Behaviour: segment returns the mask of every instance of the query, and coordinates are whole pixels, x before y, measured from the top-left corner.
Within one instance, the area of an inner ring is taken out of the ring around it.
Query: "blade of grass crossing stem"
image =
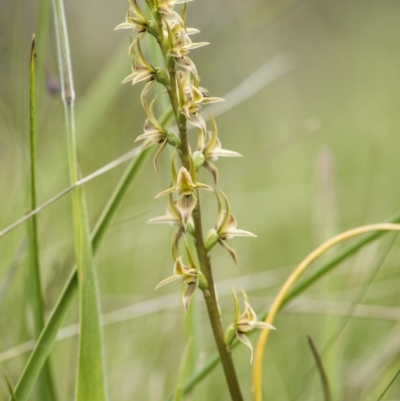
[[[100,321],[100,315],[99,294],[92,250],[84,190],[82,186],[72,190],[73,217],[74,227],[75,250],[78,270],[80,331],[78,353],[78,360],[76,386],[76,401],[107,401],[107,396],[103,349],[103,342]],[[67,29],[63,1],[59,0],[53,0],[61,84],[65,115],[68,147],[68,155],[71,184],[75,183],[79,178],[77,157],[74,106],[75,99]]]
[[[28,221],[29,243],[29,256],[28,260],[30,305],[32,310],[34,324],[35,338],[38,338],[45,324],[44,315],[44,309],[41,279],[39,255],[38,228],[37,216],[35,215]],[[33,34],[31,45],[30,64],[30,191],[30,209],[33,210],[37,208],[36,161],[36,101],[35,62],[36,53],[35,38]],[[53,384],[49,362],[47,361],[39,378],[39,398],[44,401],[56,401],[56,396]]]
[[[56,303],[45,327],[26,364],[23,372],[16,387],[16,392],[19,401],[26,401],[30,394],[40,372],[51,350],[56,338],[58,330],[63,322],[70,305],[76,294],[78,288],[77,273],[76,267],[74,267],[68,280]],[[92,242],[93,254],[97,250],[111,221],[115,215],[129,187],[138,175],[142,167],[151,154],[151,148],[147,148],[135,159],[131,161],[105,208],[97,224],[92,237]]]
[[[343,261],[366,245],[379,238],[388,232],[383,231],[381,232],[375,232],[364,236],[353,244],[347,247],[336,256],[326,263],[318,270],[302,283],[291,290],[282,303],[281,308],[288,304],[292,300],[301,294],[313,284],[336,267]],[[187,394],[193,387],[207,376],[219,363],[219,356],[215,354],[203,365],[204,366],[187,380],[184,386],[184,394]],[[385,221],[389,223],[400,223],[400,213],[398,213]],[[268,313],[268,309],[259,315],[259,320],[264,320]],[[241,342],[237,341],[232,342],[232,348],[236,347]],[[251,336],[254,334],[254,331],[247,334]],[[172,399],[171,395],[168,400]]]

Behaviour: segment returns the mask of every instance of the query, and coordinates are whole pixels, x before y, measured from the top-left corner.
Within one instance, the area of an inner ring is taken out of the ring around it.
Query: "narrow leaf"
[[[329,384],[325,370],[323,365],[322,360],[316,347],[311,337],[307,336],[309,346],[313,355],[320,377],[323,392],[325,401],[332,401],[331,393],[330,391]]]
[[[34,215],[28,222],[29,244],[29,256],[28,260],[29,278],[29,298],[33,316],[35,337],[37,339],[40,335],[45,323],[44,316],[44,306],[41,279],[39,253],[38,226],[37,215]],[[35,210],[37,206],[37,198],[36,147],[36,87],[35,70],[36,44],[35,35],[33,35],[31,44],[30,63],[30,211]],[[51,374],[49,362],[47,362],[39,378],[39,384],[38,391],[40,399],[44,401],[55,401],[56,397]]]
[[[72,197],[75,249],[78,270],[79,292],[80,333],[78,352],[78,362],[76,388],[76,401],[106,401],[107,397],[103,350],[103,343],[100,322],[99,292],[97,285],[97,280],[92,251],[85,197],[83,187],[78,187],[72,191]],[[67,30],[64,12],[63,0],[53,0],[54,14],[59,60],[59,65],[66,121],[69,167],[71,184],[75,183],[79,178],[76,143],[74,104],[75,98]]]
[[[189,356],[192,340],[193,339],[189,338],[185,349],[180,368],[179,376],[178,381],[175,392],[174,401],[180,401],[182,400],[183,392],[183,387],[185,378],[187,374]]]

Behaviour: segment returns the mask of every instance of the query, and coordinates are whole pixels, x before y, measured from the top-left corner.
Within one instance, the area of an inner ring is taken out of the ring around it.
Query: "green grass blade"
[[[37,216],[35,215],[28,221],[29,243],[29,256],[28,260],[29,278],[29,291],[30,299],[29,303],[32,310],[34,325],[35,338],[38,338],[45,324],[44,315],[44,306],[41,279],[39,254],[38,227]],[[36,49],[35,36],[33,36],[31,45],[30,64],[30,191],[30,210],[36,209],[37,205],[37,198],[36,145],[36,91],[35,68]],[[47,361],[39,378],[39,396],[41,400],[55,401],[56,397],[51,372],[49,361]]]
[[[40,0],[39,7],[39,14],[37,26],[37,58],[36,62],[38,67],[36,70],[36,85],[38,89],[36,96],[39,107],[39,116],[40,112],[41,100],[44,92],[45,68],[45,63],[44,61],[46,49],[48,48],[47,44],[49,27],[50,0]]]
[[[400,368],[395,375],[391,380],[385,389],[382,393],[377,400],[377,401],[381,401],[390,388],[393,384],[397,378],[400,374]]]
[[[11,400],[13,401],[17,401],[17,399],[15,393],[13,384],[10,377],[7,375],[5,376],[6,380],[6,383],[11,396]]]
[[[182,359],[181,364],[178,380],[178,381],[175,392],[174,401],[180,401],[182,400],[183,390],[183,386],[185,378],[187,374],[188,367],[190,355],[190,350],[192,341],[190,337],[185,348],[184,354]]]
[[[72,271],[70,276],[63,290],[35,347],[30,356],[22,374],[16,387],[16,391],[19,401],[26,401],[28,398],[40,372],[52,348],[59,330],[71,303],[75,296],[78,288],[77,275],[77,270],[75,266]],[[92,237],[93,252],[95,253],[99,246],[110,223],[117,211],[130,186],[138,175],[144,163],[148,160],[152,150],[148,148],[131,161],[124,174],[110,198],[97,224]]]
[[[374,241],[387,233],[382,231],[369,234],[358,240],[354,244],[347,247],[336,256],[326,263],[317,271],[290,292],[282,303],[281,307],[283,307],[306,290],[314,283],[331,271],[343,261],[366,245]],[[187,394],[191,389],[208,375],[219,363],[219,356],[215,353],[204,365],[202,368],[186,381],[184,388],[184,394]],[[390,223],[400,223],[400,213],[398,213],[386,221]],[[260,320],[265,319],[269,311],[264,311],[259,318]],[[233,341],[232,348],[236,347],[240,341]],[[249,335],[255,334],[254,332],[250,332]],[[168,400],[172,399],[171,395]]]
[[[314,359],[316,363],[317,369],[319,373],[323,392],[325,401],[332,401],[331,393],[329,383],[326,372],[323,365],[321,357],[311,337],[307,336],[309,346],[313,355]]]
[[[99,293],[90,236],[85,196],[83,187],[78,187],[72,191],[72,197],[75,249],[78,273],[79,289],[79,303],[80,331],[78,353],[78,361],[76,385],[76,401],[107,401],[107,396],[102,334],[100,322],[100,314]],[[79,178],[77,155],[74,107],[75,100],[70,53],[63,1],[55,0],[53,2],[62,92],[66,122],[70,176],[71,184],[75,183]]]

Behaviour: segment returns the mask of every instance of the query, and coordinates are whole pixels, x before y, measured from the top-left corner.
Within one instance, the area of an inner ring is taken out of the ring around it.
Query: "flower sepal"
[[[239,303],[237,296],[233,288],[232,287],[232,291],[234,299],[234,321],[232,325],[235,334],[239,341],[240,341],[250,349],[250,364],[252,363],[253,357],[253,350],[252,345],[246,334],[251,331],[255,329],[262,329],[275,330],[275,327],[267,323],[262,321],[258,321],[255,313],[248,301],[247,294],[242,290],[244,300],[245,308],[244,312],[241,314]],[[225,343],[229,346],[233,340],[231,330],[229,327],[225,335]],[[230,343],[226,342],[230,340]]]

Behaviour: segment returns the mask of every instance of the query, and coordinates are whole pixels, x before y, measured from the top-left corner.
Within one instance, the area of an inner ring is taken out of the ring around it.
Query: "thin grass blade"
[[[7,374],[5,377],[7,386],[11,396],[11,400],[13,401],[17,401],[17,399],[15,393],[13,384],[10,377]]]
[[[397,378],[400,374],[400,368],[395,375],[391,380],[385,389],[382,393],[377,400],[377,401],[381,401],[390,388],[393,384]]]
[[[99,293],[91,243],[85,196],[83,187],[78,187],[72,191],[73,218],[74,226],[75,249],[78,271],[80,331],[78,353],[78,361],[76,385],[76,401],[107,401],[107,396],[102,333],[100,322],[100,316]],[[71,185],[78,181],[80,175],[77,158],[76,137],[74,109],[74,102],[75,98],[69,46],[63,0],[54,0],[53,4],[58,48],[60,75],[66,123],[70,177]]]
[[[29,244],[29,255],[28,259],[29,279],[29,304],[32,310],[34,325],[35,338],[38,338],[45,324],[44,315],[44,304],[41,280],[38,233],[38,225],[37,216],[35,215],[28,222]],[[35,35],[33,35],[31,44],[30,63],[30,210],[35,210],[37,206],[37,166],[36,135],[36,88],[35,69],[36,47]],[[39,386],[38,390],[40,399],[44,401],[56,401],[56,396],[49,361],[47,361],[39,378]]]
[[[328,380],[322,361],[321,357],[311,337],[307,336],[308,343],[314,358],[320,377],[323,392],[325,401],[332,401],[331,393]]]
[[[190,354],[190,350],[192,341],[189,337],[184,353],[181,363],[178,381],[175,392],[174,401],[182,401],[184,380],[187,374],[188,367]]]

